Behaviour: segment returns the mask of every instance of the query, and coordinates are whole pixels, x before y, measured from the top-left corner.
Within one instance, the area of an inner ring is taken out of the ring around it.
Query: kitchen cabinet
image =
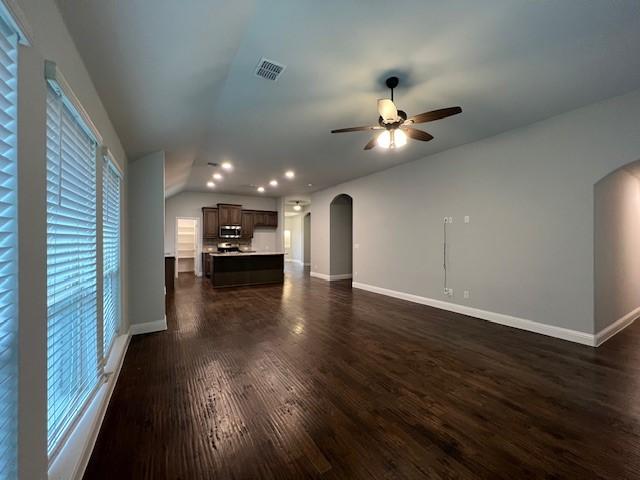
[[[255,227],[277,228],[278,222],[278,213],[275,211],[269,211],[242,209],[240,205],[226,204],[218,204],[218,208],[210,207],[203,207],[203,240],[214,241],[218,239],[220,226],[228,225],[241,226],[241,239],[249,239],[253,238]]]
[[[277,227],[278,221],[278,215],[276,211],[254,211],[254,227]]]
[[[251,211],[242,211],[241,220],[241,238],[245,239],[249,239],[253,238],[254,226],[254,220],[255,214]]]
[[[208,240],[215,240],[218,236],[218,208],[202,207],[203,215],[203,239]]]
[[[202,252],[202,268],[203,276],[208,277],[212,276],[211,275],[211,264],[210,257],[209,253]]]
[[[221,226],[237,226],[241,225],[242,219],[242,209],[241,205],[227,204],[218,204],[218,224]]]
[[[174,288],[175,266],[176,260],[174,256],[165,256],[165,289],[166,293],[173,292]]]
[[[273,211],[269,211],[268,213],[267,211],[266,225],[264,226],[276,228],[278,225],[278,216],[277,212]]]

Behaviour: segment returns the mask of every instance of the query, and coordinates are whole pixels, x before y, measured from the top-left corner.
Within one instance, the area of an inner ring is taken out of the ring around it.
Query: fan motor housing
[[[400,120],[392,123],[385,123],[382,117],[383,116],[379,116],[378,122],[381,127],[383,127],[388,130],[391,130],[399,128],[404,122],[407,118],[407,113],[401,110],[398,110],[398,115],[400,118]]]

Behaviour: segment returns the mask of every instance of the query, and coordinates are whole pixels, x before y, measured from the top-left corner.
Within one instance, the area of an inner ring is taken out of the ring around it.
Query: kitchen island
[[[280,252],[230,252],[228,253],[208,253],[208,259],[210,268],[212,285],[216,288],[277,283],[284,283],[284,253]]]

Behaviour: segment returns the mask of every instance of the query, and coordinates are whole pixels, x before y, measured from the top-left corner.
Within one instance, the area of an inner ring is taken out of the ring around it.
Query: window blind
[[[49,87],[47,95],[47,335],[47,413],[48,451],[51,456],[59,446],[97,387],[101,377],[97,335],[96,250],[96,144],[78,114],[71,109],[63,97]]]
[[[7,479],[17,478],[17,335],[17,160],[17,52],[18,36],[0,18],[0,478]]]
[[[120,190],[121,178],[116,166],[109,157],[105,157],[103,165],[103,349],[105,358],[107,357],[114,339],[120,326],[120,235]]]

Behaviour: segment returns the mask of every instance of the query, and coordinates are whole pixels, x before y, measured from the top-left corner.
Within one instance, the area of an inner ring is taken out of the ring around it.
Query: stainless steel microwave
[[[220,226],[219,231],[219,238],[241,238],[241,227],[236,225],[237,226],[231,225],[223,225],[225,226]]]

